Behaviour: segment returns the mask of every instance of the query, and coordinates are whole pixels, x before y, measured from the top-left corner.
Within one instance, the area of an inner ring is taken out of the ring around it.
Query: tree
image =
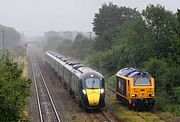
[[[148,5],[145,10],[143,10],[142,14],[144,17],[146,21],[147,25],[151,30],[155,40],[151,40],[154,41],[155,45],[156,56],[160,58],[167,57],[169,56],[169,52],[172,50],[170,48],[172,44],[172,40],[175,40],[176,36],[176,34],[174,30],[174,26],[172,25],[176,25],[176,19],[174,15],[169,11],[165,10],[165,8],[160,5]]]
[[[170,58],[174,61],[172,62],[176,62],[174,63],[180,65],[180,47],[179,49],[180,45],[180,10],[178,10],[176,15],[177,21],[175,26],[174,24],[174,30],[176,33],[176,39],[174,40],[172,40],[171,50],[170,54]]]
[[[72,41],[68,39],[64,39],[60,38],[59,39],[56,44],[56,48],[55,49],[59,52],[61,53],[59,54],[67,55],[71,55],[72,49],[73,51],[72,46]]]
[[[20,43],[20,33],[15,30],[15,29],[11,27],[7,27],[2,25],[0,25],[0,46],[1,44],[0,48],[2,48],[2,43],[4,39],[4,49],[14,51],[14,50]],[[4,38],[3,36],[4,33]]]
[[[124,22],[130,21],[137,17],[138,16],[140,16],[139,12],[136,11],[136,9],[133,9],[124,7],[120,7],[120,9],[117,5],[113,5],[112,3],[109,3],[109,5],[105,4],[102,5],[102,8],[99,9],[99,13],[95,14],[95,17],[93,23],[94,27],[93,28],[94,32],[99,36],[96,38],[96,43],[95,41],[94,48],[98,51],[103,51],[107,49],[110,49],[112,45],[113,41],[113,39],[120,30],[119,26],[122,26]],[[118,26],[118,30],[117,28]]]
[[[143,62],[148,60],[150,57],[154,56],[154,48],[153,37],[150,30],[146,27],[146,24],[141,17],[138,18],[133,20],[133,21],[126,23],[121,27],[122,31],[116,38],[116,43],[114,43],[114,48],[113,46],[114,54],[114,55],[118,55],[115,57],[121,57],[121,59],[118,59],[117,64],[121,65],[121,67],[123,63],[125,66],[134,67],[143,67]],[[116,60],[117,60],[117,58],[113,59]]]
[[[94,42],[94,41],[89,39],[85,37],[81,34],[78,34],[72,44],[71,55],[74,57],[82,60],[91,53],[92,46]]]
[[[45,37],[47,41],[46,42],[46,48],[49,50],[55,50],[57,48],[57,44],[59,41],[59,37],[58,32],[52,31],[47,32],[45,33]]]

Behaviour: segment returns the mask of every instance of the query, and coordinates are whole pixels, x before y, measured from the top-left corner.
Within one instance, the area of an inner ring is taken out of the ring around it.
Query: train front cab
[[[135,84],[134,79],[135,78],[130,78],[122,76],[123,75],[116,74],[116,97],[118,101],[121,101],[121,103],[126,105],[131,109],[149,110],[153,108],[155,102],[154,99],[155,92],[154,91],[155,87],[154,89],[155,83],[154,78],[150,78],[150,84],[146,85],[139,85]]]
[[[103,109],[103,108],[105,105],[105,92],[104,88],[105,88],[104,82],[104,78],[100,79],[95,77],[91,75],[92,76],[84,79],[81,79],[80,82],[81,86],[80,84],[81,92],[81,98],[83,105],[83,107],[87,110],[99,110]]]

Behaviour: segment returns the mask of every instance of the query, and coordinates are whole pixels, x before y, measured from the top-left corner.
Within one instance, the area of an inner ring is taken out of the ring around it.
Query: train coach
[[[132,68],[125,68],[120,70],[119,70],[116,75],[116,99],[121,102],[121,103],[126,105],[129,106],[130,109],[143,110],[148,110],[152,109],[155,103],[154,96],[155,98],[155,81],[154,79],[149,73]]]
[[[74,61],[68,58],[54,52],[46,52],[45,55],[45,61],[51,68],[53,70],[63,83],[65,88],[66,88],[76,101],[81,106],[85,109],[88,110],[92,109],[101,110],[104,108],[105,104],[105,84],[103,75],[96,71],[80,63]]]

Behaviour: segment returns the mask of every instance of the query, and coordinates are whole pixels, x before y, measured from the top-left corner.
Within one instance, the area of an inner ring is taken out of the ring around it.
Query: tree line
[[[14,28],[1,25],[0,26],[0,48],[2,51],[4,47],[4,50],[8,50],[14,52],[19,55],[21,56],[25,56],[26,54],[26,50],[23,44],[22,43],[21,36],[23,35],[21,34],[17,31]],[[3,44],[4,41],[4,46]],[[24,39],[23,41],[25,41]]]
[[[178,105],[180,102],[180,48],[180,9],[175,14],[171,11],[167,10],[161,5],[148,5],[145,9],[140,12],[135,9],[126,7],[119,7],[111,3],[107,4],[103,4],[98,13],[96,13],[93,22],[93,31],[96,33],[97,37],[91,40],[82,36],[81,34],[77,35],[76,39],[74,41],[61,39],[59,37],[55,39],[49,39],[47,43],[51,43],[56,41],[55,46],[56,51],[84,61],[84,62],[100,71],[108,77],[110,77],[116,73],[120,69],[126,67],[131,67],[136,68],[147,71],[156,79],[157,107],[159,110],[168,111],[166,110],[173,111],[178,114],[177,110],[180,111],[180,106]]]

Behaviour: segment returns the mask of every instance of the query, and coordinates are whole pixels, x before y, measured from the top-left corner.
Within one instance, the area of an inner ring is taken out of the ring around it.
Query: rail
[[[109,118],[105,112],[102,112],[102,115],[105,117],[108,122],[112,122],[110,118]]]
[[[107,89],[116,94],[116,91],[115,91],[109,87],[107,87]]]
[[[59,116],[56,108],[51,95],[46,83],[46,82],[40,68],[35,56],[34,57],[34,61],[37,65],[38,72],[39,72],[41,77],[43,81],[43,83],[45,87],[46,91],[48,95],[48,97],[52,106],[54,112],[57,120],[59,122],[61,122],[61,120],[60,116]],[[37,86],[37,82],[35,74],[35,72],[32,61],[32,57],[31,59],[32,71],[34,83],[36,92],[36,96],[37,100],[38,108],[40,118],[40,122],[44,122],[43,118],[41,105],[40,100],[40,99]]]
[[[37,101],[39,114],[40,118],[40,122],[43,122],[42,109],[40,103],[40,99],[37,87],[37,82],[35,77],[35,73],[33,72],[35,72],[33,66],[32,67],[32,71],[34,83],[36,94]],[[31,60],[31,65],[33,65],[32,60],[32,58],[30,58]]]

